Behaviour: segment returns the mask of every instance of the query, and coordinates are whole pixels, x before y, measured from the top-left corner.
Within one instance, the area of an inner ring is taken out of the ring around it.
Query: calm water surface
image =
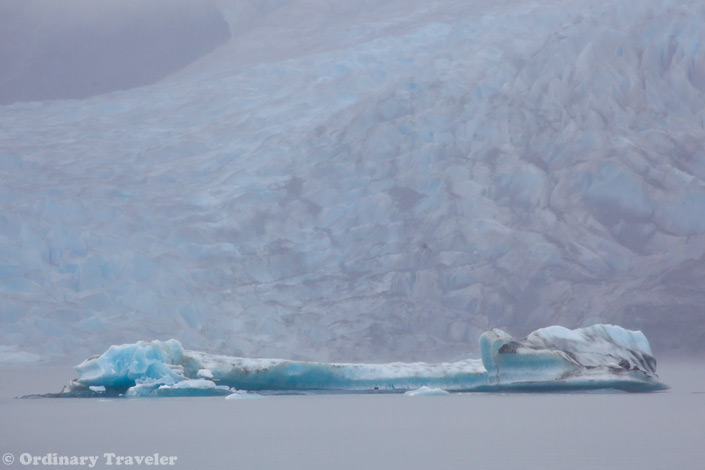
[[[131,468],[220,469],[503,469],[705,469],[705,362],[662,361],[659,367],[661,378],[673,388],[666,392],[646,394],[607,393],[589,394],[466,394],[437,397],[407,397],[400,395],[345,395],[271,396],[258,400],[228,400],[218,398],[105,400],[93,399],[65,399],[17,400],[14,396],[31,393],[57,391],[75,375],[71,368],[2,369],[0,387],[0,454],[12,453],[15,462],[0,468],[67,468],[47,465],[30,466],[21,464],[20,455],[100,456],[95,468],[129,468],[107,464],[105,452],[123,456],[177,456],[174,467],[135,465]]]

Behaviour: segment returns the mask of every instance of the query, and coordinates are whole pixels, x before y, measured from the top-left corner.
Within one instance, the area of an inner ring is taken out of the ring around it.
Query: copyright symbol
[[[14,455],[10,453],[5,453],[2,457],[2,462],[6,465],[11,465],[14,461]]]

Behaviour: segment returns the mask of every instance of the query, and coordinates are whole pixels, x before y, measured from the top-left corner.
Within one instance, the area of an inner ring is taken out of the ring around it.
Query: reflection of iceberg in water
[[[639,331],[630,331],[614,325],[596,325],[591,327],[573,330],[555,326],[537,330],[524,339],[516,339],[499,329],[486,332],[480,338],[481,359],[468,359],[450,363],[331,364],[271,359],[252,359],[215,355],[185,350],[177,340],[141,342],[112,347],[102,355],[88,359],[77,366],[79,376],[61,396],[187,396],[228,395],[235,389],[253,391],[291,391],[402,392],[428,387],[452,391],[552,391],[598,389],[608,388],[635,392],[661,390],[668,388],[657,379],[655,360],[646,337]],[[95,392],[96,387],[105,387],[105,392]]]

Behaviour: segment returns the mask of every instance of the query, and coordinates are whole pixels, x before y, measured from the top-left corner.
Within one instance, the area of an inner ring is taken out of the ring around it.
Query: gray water
[[[129,468],[108,464],[104,454],[175,457],[174,465],[154,468],[197,469],[530,469],[705,469],[705,368],[702,362],[667,362],[660,365],[660,377],[673,388],[666,392],[646,394],[606,393],[578,394],[465,394],[436,397],[407,397],[400,395],[339,395],[271,396],[258,400],[228,400],[217,398],[107,400],[91,399],[55,399],[21,400],[11,397],[31,393],[57,391],[75,375],[70,368],[1,369],[0,393],[0,454],[11,453],[15,463],[4,468],[67,468],[47,465],[25,466],[19,460],[23,453],[39,456],[100,456],[96,468]]]

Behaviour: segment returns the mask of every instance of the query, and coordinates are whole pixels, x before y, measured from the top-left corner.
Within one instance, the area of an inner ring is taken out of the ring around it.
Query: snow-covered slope
[[[645,331],[656,350],[702,351],[705,337],[705,216],[705,3],[670,0],[466,1],[220,0],[217,4],[230,26],[232,39],[209,55],[154,85],[73,101],[20,103],[0,108],[0,353],[6,358],[67,357],[76,360],[115,344],[153,337],[177,337],[187,347],[226,354],[329,360],[445,360],[476,350],[475,340],[483,330],[501,326],[519,334],[553,323],[570,327],[607,322]]]

